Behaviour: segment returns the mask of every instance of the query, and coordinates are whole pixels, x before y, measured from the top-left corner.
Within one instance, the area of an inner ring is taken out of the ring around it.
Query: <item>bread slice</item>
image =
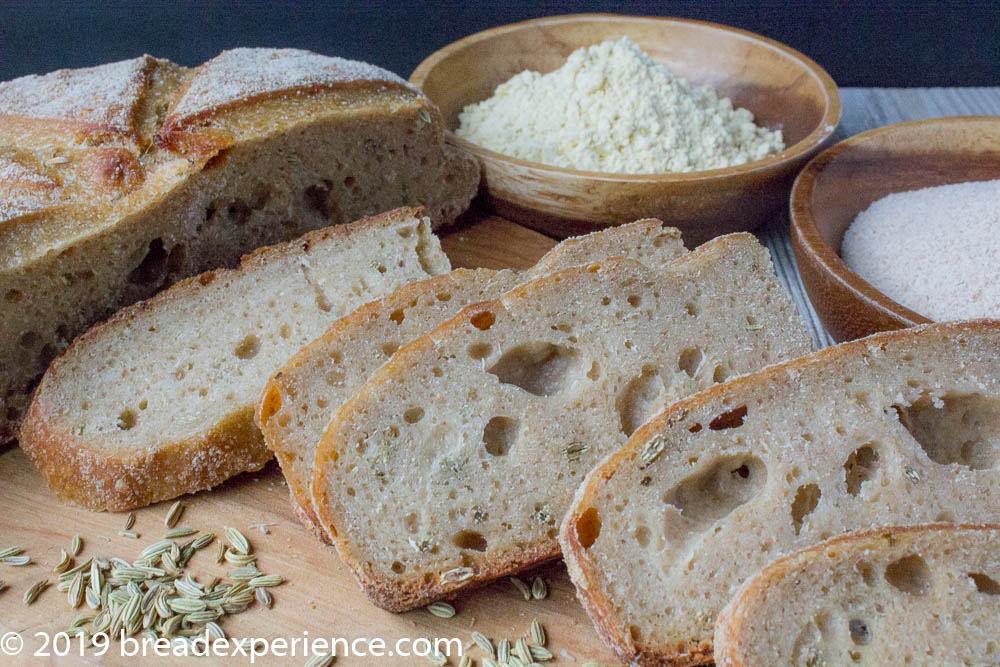
[[[646,665],[687,665],[711,661],[715,618],[742,581],[778,557],[844,533],[880,525],[951,521],[975,523],[1000,522],[1000,325],[998,321],[939,324],[886,333],[831,348],[733,380],[676,403],[633,435],[628,445],[589,474],[561,528],[562,549],[578,594],[598,629],[623,660]]]
[[[809,337],[775,278],[766,250],[748,234],[719,237],[661,269],[650,269],[633,260],[617,258],[555,272],[513,289],[499,299],[471,306],[430,333],[404,346],[334,416],[317,451],[313,498],[321,521],[372,602],[386,609],[401,611],[558,556],[557,526],[584,474],[664,404],[729,376],[802,354],[810,348]]]
[[[416,209],[401,209],[356,222],[312,232],[293,242],[262,249],[244,258],[239,270],[217,270],[186,280],[146,301],[129,307],[79,337],[49,368],[39,386],[20,432],[20,442],[58,496],[92,509],[125,510],[215,485],[237,473],[262,467],[271,457],[252,419],[254,404],[267,378],[298,349],[321,334],[333,322],[363,303],[392,291],[405,282],[445,272],[450,266],[426,220]]]
[[[349,399],[374,370],[387,361],[399,346],[428,332],[472,303],[493,299],[526,280],[560,268],[583,264],[606,257],[629,256],[649,266],[660,266],[680,256],[685,251],[678,231],[655,220],[644,220],[561,242],[528,271],[460,270],[404,285],[388,296],[364,306],[335,323],[322,336],[295,355],[268,381],[254,416],[268,447],[276,454],[288,484],[296,515],[323,540],[329,540],[316,522],[311,493],[316,448],[333,412]]]
[[[148,56],[87,69],[67,70],[0,83],[0,442],[13,437],[35,383],[55,355],[88,326],[178,280],[210,269],[236,266],[241,255],[261,246],[294,239],[305,232],[399,207],[423,205],[434,224],[446,223],[467,207],[480,181],[477,161],[446,145],[442,115],[423,94],[392,73],[370,65],[292,49],[235,49],[192,69]]]
[[[796,665],[1000,665],[1000,525],[983,526],[939,524],[907,527],[890,527],[839,537],[782,558],[748,579],[718,618],[715,633],[716,661],[719,666]]]

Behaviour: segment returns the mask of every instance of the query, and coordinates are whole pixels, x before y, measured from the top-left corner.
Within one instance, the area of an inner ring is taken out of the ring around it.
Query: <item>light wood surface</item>
[[[895,302],[850,270],[839,256],[843,237],[857,215],[876,201],[889,194],[954,183],[1000,178],[1000,116],[962,116],[895,124],[856,135],[823,152],[804,169],[795,182],[791,198],[791,237],[803,284],[822,322],[836,340],[849,340],[874,333],[929,322],[927,318]],[[955,233],[943,228],[942,234]]]
[[[751,110],[759,124],[782,130],[787,148],[774,156],[736,167],[684,174],[618,175],[571,170],[510,158],[449,135],[449,140],[478,157],[483,164],[487,195],[499,215],[560,237],[594,230],[595,226],[627,222],[643,217],[657,217],[682,230],[687,243],[694,246],[719,234],[756,228],[786,204],[791,182],[799,168],[826,143],[840,120],[841,108],[836,85],[818,64],[782,44],[745,31],[709,23],[677,19],[588,14],[537,19],[487,30],[449,45],[428,57],[410,77],[441,109],[451,130],[457,128],[457,117],[464,106],[490,97],[496,86],[525,69],[546,73],[560,66],[574,49],[626,36],[681,77],[693,83],[711,85],[739,106]]]

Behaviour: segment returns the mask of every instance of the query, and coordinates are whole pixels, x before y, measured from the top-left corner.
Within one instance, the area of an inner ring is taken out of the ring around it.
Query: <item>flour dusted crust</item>
[[[779,559],[746,581],[720,615],[715,628],[716,663],[726,667],[772,664],[839,664],[858,663],[876,665],[917,663],[950,664],[996,664],[1000,659],[1000,584],[1000,559],[997,555],[1000,525],[930,525],[885,527],[838,537]]]
[[[680,256],[685,251],[678,230],[664,227],[659,220],[643,220],[563,241],[540,259],[536,266],[523,272],[461,269],[403,286],[390,295],[366,305],[332,325],[323,335],[297,353],[269,380],[262,393],[254,416],[269,449],[275,452],[287,482],[296,516],[325,542],[330,539],[318,525],[312,502],[312,485],[316,448],[331,415],[403,344],[425,334],[470,304],[496,298],[516,285],[555,270],[614,256],[629,256],[650,266],[660,266]]]
[[[691,665],[712,661],[712,629],[718,613],[743,581],[773,559],[835,535],[879,525],[949,520],[978,523],[998,521],[1000,510],[994,491],[1000,479],[995,459],[1000,408],[1000,322],[987,320],[933,325],[874,335],[730,380],[674,404],[635,433],[628,444],[589,473],[561,527],[560,544],[573,582],[598,631],[622,659],[644,665]],[[619,509],[615,500],[627,497],[630,501]]]
[[[212,271],[181,282],[150,299],[126,308],[85,333],[54,361],[42,379],[18,436],[22,447],[40,469],[48,484],[60,497],[92,509],[126,510],[216,485],[237,473],[258,469],[272,457],[253,421],[253,406],[260,387],[282,362],[346,312],[411,280],[449,270],[449,263],[419,210],[401,209],[353,223],[317,230],[291,242],[259,250],[245,257],[239,269]]]
[[[558,555],[557,527],[579,479],[608,453],[624,443],[627,434],[662,405],[723,378],[804,353],[810,346],[808,337],[773,274],[766,250],[747,234],[721,237],[658,270],[621,257],[554,272],[515,288],[497,300],[469,306],[451,320],[399,349],[332,418],[317,451],[313,490],[315,507],[323,526],[373,602],[392,611],[403,611]]]
[[[479,167],[475,160],[446,145],[441,113],[417,90],[390,73],[370,65],[289,49],[236,49],[193,69],[148,56],[86,69],[66,70],[0,83],[0,442],[13,437],[33,386],[51,359],[89,325],[186,277],[219,267],[236,265],[241,255],[255,248],[296,238],[308,231],[407,205],[422,205],[436,226],[451,221],[467,206],[479,185]]]

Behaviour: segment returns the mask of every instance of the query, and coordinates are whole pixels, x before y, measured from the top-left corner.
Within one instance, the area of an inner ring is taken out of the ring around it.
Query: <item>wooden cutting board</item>
[[[306,637],[382,638],[390,648],[401,638],[458,637],[469,647],[471,631],[478,630],[496,642],[505,637],[515,640],[524,635],[535,617],[545,626],[556,665],[581,665],[589,659],[615,664],[612,654],[602,644],[578,601],[562,563],[552,564],[521,576],[527,581],[537,574],[548,583],[549,598],[527,603],[507,579],[453,600],[459,614],[445,621],[421,610],[395,616],[370,605],[333,549],[324,546],[293,518],[284,481],[274,462],[261,472],[242,475],[215,489],[182,498],[187,506],[179,524],[220,535],[225,525],[237,527],[250,539],[262,571],[285,575],[287,582],[273,590],[274,605],[270,610],[255,604],[242,614],[227,617],[220,623],[230,637],[295,638]],[[68,657],[32,656],[44,642],[35,632],[54,633],[65,630],[76,616],[89,608],[70,609],[65,596],[52,585],[29,607],[21,599],[30,585],[40,579],[58,580],[51,570],[76,534],[84,539],[83,560],[92,555],[136,559],[143,547],[162,538],[165,529],[163,520],[171,501],[138,510],[134,530],[141,534],[140,540],[119,536],[125,515],[86,511],[61,503],[50,492],[36,469],[17,447],[0,452],[0,548],[22,545],[33,562],[25,567],[0,566],[0,579],[8,584],[0,593],[0,635],[14,631],[22,636],[25,648],[16,659],[0,655],[0,664],[29,665],[160,665],[189,664],[197,658],[152,657],[147,659],[122,657],[117,642],[100,658],[90,648],[81,659],[76,641]],[[443,237],[442,244],[455,267],[528,267],[556,243],[552,239],[502,219],[484,216]],[[187,568],[202,581],[227,574],[228,567],[215,563],[216,543],[196,554]],[[426,658],[379,657],[338,657],[336,665],[428,665]],[[259,657],[257,665],[303,665],[307,659],[300,657]],[[202,658],[194,664],[249,664],[249,658]],[[468,651],[481,666],[480,650],[473,648]],[[459,658],[454,655],[448,663],[457,666]]]

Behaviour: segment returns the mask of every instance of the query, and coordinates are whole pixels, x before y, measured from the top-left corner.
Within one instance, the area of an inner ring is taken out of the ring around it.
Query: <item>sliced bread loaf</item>
[[[385,297],[362,307],[335,323],[323,335],[296,354],[268,381],[254,416],[268,447],[275,452],[289,487],[293,508],[303,523],[325,541],[326,535],[316,524],[311,495],[316,448],[331,416],[377,368],[387,361],[399,346],[426,333],[473,303],[494,299],[520,283],[556,269],[583,264],[606,257],[627,256],[651,266],[662,266],[685,252],[678,231],[655,220],[646,220],[563,241],[540,259],[536,266],[526,271],[458,269],[450,273],[407,284]]]
[[[890,527],[839,537],[782,558],[748,579],[718,618],[715,633],[715,663],[721,666],[794,665],[1000,665],[1000,525],[982,526],[939,524],[910,527]]]
[[[1000,523],[1000,321],[932,325],[871,336],[735,379],[677,403],[635,433],[626,446],[589,474],[560,530],[563,553],[579,595],[601,634],[623,659],[645,665],[687,665],[711,661],[715,618],[742,582],[776,558],[834,536],[879,525],[945,521]]]
[[[666,403],[725,378],[809,351],[809,338],[774,276],[767,252],[748,234],[721,237],[658,270],[621,258],[555,272],[513,289],[499,299],[471,306],[449,321],[398,350],[334,416],[317,450],[314,501],[320,520],[371,600],[383,608],[399,612],[559,555],[557,526],[584,474]]]
[[[332,323],[361,304],[392,291],[405,282],[448,271],[449,263],[419,210],[401,209],[378,216],[310,233],[293,242],[262,249],[244,258],[240,269],[212,271],[180,283],[150,299],[123,310],[78,338],[51,366],[40,383],[19,435],[21,444],[59,496],[93,509],[125,510],[215,485],[234,474],[260,468],[271,456],[253,422],[253,406],[266,379],[298,349],[321,334]]]
[[[445,124],[438,109],[419,91],[394,74],[371,65],[293,49],[235,49],[192,69],[148,56],[86,69],[66,70],[0,83],[0,442],[12,437],[27,405],[31,389],[52,358],[88,326],[184,277],[238,263],[240,256],[260,246],[293,239],[305,232],[399,207],[423,205],[435,224],[450,221],[466,207],[480,183],[477,161],[444,143]]]

